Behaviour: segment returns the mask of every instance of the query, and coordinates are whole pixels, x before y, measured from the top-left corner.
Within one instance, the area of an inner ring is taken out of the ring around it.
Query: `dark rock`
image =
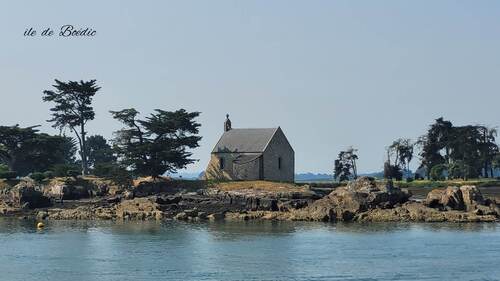
[[[112,204],[121,202],[122,197],[119,195],[117,195],[106,199],[107,203],[108,203]]]
[[[47,207],[51,206],[51,199],[45,196],[38,188],[34,181],[30,179],[24,179],[16,185],[10,189],[8,191],[3,201],[10,202],[12,206],[16,207],[33,209]]]
[[[162,195],[156,197],[156,203],[161,204],[176,204],[180,202],[183,199],[182,196],[176,195]]]

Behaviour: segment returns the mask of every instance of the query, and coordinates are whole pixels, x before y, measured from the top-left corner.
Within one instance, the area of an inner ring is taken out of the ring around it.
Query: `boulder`
[[[484,205],[485,201],[480,191],[474,186],[461,186],[460,189],[462,195],[463,201],[464,206],[466,211],[474,211],[478,205]]]
[[[49,207],[51,204],[51,199],[43,195],[39,188],[33,180],[29,179],[24,179],[9,190],[6,201],[11,203],[12,206],[19,207],[26,207],[31,209],[38,208]]]
[[[464,211],[471,212],[475,210],[480,206],[486,205],[486,201],[483,197],[480,191],[474,186],[464,186],[460,187],[448,187],[445,189],[435,189],[429,192],[424,203],[427,207],[436,208],[451,210],[459,210]]]
[[[304,217],[311,220],[330,221],[350,221],[354,219],[356,215],[374,208],[390,208],[408,201],[411,194],[408,192],[395,187],[391,184],[385,185],[377,185],[374,178],[367,177],[362,177],[345,187],[340,187],[333,191],[327,196],[314,202],[299,213],[299,217]]]
[[[126,200],[116,205],[116,214],[117,218],[121,219],[138,220],[155,220],[163,217],[162,212],[160,205],[155,202],[155,198],[136,198],[132,200]]]

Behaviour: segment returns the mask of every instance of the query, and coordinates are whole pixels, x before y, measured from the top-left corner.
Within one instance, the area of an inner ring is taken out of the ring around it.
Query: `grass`
[[[402,181],[398,181],[394,182],[395,185],[404,188],[442,188],[450,186],[456,186],[473,185],[479,187],[491,187],[500,186],[500,180],[494,179],[472,179],[467,181],[461,180],[449,180],[441,181],[421,180],[417,180],[410,182]]]
[[[229,181],[225,182],[210,183],[210,187],[216,188],[224,191],[243,190],[247,189],[274,192],[304,192],[308,191],[308,188],[291,183],[276,182],[266,181]]]

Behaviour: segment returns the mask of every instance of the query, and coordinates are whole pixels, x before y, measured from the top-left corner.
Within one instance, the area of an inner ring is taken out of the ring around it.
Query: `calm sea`
[[[178,223],[49,222],[44,230],[38,232],[34,227],[34,222],[0,218],[0,280],[12,281],[21,280],[63,280],[67,281],[90,280],[317,280],[500,280],[500,224],[333,224],[311,223],[256,222],[228,223],[202,223],[198,224]]]

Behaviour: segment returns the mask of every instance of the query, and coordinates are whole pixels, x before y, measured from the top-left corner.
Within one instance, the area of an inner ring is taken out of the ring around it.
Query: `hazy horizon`
[[[204,171],[213,147],[222,133],[225,114],[229,112],[233,127],[281,127],[295,150],[297,172],[331,173],[338,152],[350,146],[359,149],[359,171],[363,173],[382,170],[386,146],[399,137],[415,139],[424,133],[433,120],[442,116],[456,125],[483,124],[494,127],[499,126],[500,84],[500,3],[493,1],[470,2],[436,1],[403,2],[399,1],[251,1],[150,1],[146,3],[129,1],[90,1],[77,5],[62,1],[46,3],[36,1],[0,2],[0,27],[2,42],[0,56],[1,97],[0,125],[42,125],[43,132],[58,133],[48,124],[50,104],[42,102],[42,90],[50,89],[55,80],[83,80],[96,79],[102,88],[93,101],[97,119],[88,123],[89,133],[109,137],[122,126],[107,111],[133,107],[145,116],[155,109],[200,111],[202,145],[194,151],[194,158],[201,160],[188,167],[187,172]],[[25,38],[22,33],[28,27],[57,29],[66,24],[95,29],[98,34],[92,38]]]

